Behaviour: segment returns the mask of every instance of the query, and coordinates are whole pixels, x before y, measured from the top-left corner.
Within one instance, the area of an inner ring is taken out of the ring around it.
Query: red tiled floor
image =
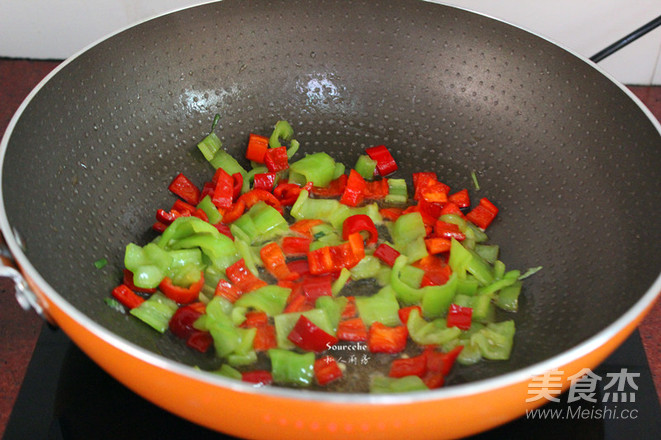
[[[22,310],[14,298],[13,291],[9,282],[2,280],[0,285],[0,343],[0,436],[2,436],[33,351],[43,321],[32,313],[27,313]],[[0,138],[4,133],[12,116],[22,101],[36,84],[54,68],[59,62],[36,62],[20,60],[10,60],[0,59]]]
[[[33,313],[25,313],[20,309],[6,283],[0,283],[0,366],[0,437],[3,433],[37,339],[42,323]],[[59,63],[50,61],[32,61],[0,59],[0,134],[4,132],[12,116],[24,98],[36,84]],[[657,301],[653,309],[640,326],[640,331],[654,378],[658,394],[661,396],[661,301]],[[631,87],[632,91],[647,105],[657,118],[661,120],[661,87]]]

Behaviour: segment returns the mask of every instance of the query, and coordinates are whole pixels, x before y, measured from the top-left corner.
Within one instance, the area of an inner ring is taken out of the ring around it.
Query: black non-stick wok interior
[[[434,171],[454,189],[470,188],[474,198],[488,197],[502,209],[489,231],[492,241],[501,245],[501,258],[511,268],[544,267],[526,282],[518,314],[515,348],[511,360],[465,368],[456,381],[488,377],[539,362],[572,347],[601,331],[641,298],[658,277],[661,258],[661,153],[659,131],[627,93],[588,63],[542,39],[498,21],[458,9],[415,1],[223,1],[170,14],[124,31],[95,46],[65,65],[34,97],[15,126],[4,158],[2,188],[8,219],[23,240],[27,257],[44,279],[64,298],[108,329],[140,345],[186,361],[179,344],[108,307],[103,300],[120,280],[124,247],[129,241],[144,244],[155,235],[150,229],[157,208],[168,208],[174,199],[166,185],[180,171],[202,184],[214,172],[195,147],[209,130],[215,113],[222,115],[216,131],[228,151],[241,158],[250,132],[268,135],[278,118],[290,121],[305,153],[324,151],[351,167],[363,148],[384,143],[394,152],[404,178],[416,171]],[[98,271],[92,262],[105,256],[110,265]],[[474,192],[470,172],[475,170],[481,189]]]

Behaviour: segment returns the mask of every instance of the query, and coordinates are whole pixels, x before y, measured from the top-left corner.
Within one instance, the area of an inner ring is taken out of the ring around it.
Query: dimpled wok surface
[[[350,167],[365,147],[387,144],[401,167],[397,177],[409,177],[413,171],[434,171],[453,189],[469,188],[474,198],[488,197],[502,210],[488,231],[492,241],[501,245],[501,259],[511,268],[545,267],[524,283],[513,354],[510,362],[482,363],[455,374],[454,383],[492,376],[536,363],[570,348],[599,332],[633,305],[658,277],[660,264],[661,150],[658,130],[625,92],[590,65],[545,40],[503,23],[462,10],[416,1],[226,1],[178,11],[127,29],[85,51],[62,68],[34,97],[13,130],[4,159],[2,187],[8,219],[25,244],[25,254],[44,279],[64,298],[95,321],[139,345],[187,363],[196,362],[180,344],[109,308],[103,300],[120,280],[124,247],[129,242],[144,244],[155,236],[150,229],[157,208],[168,208],[174,199],[166,187],[179,171],[201,185],[213,172],[195,146],[209,131],[215,113],[222,115],[216,131],[228,152],[241,158],[250,132],[268,135],[278,118],[290,121],[302,146],[297,156],[322,150]],[[98,271],[92,262],[105,256],[110,264]],[[470,172],[477,173],[481,189],[474,192]]]

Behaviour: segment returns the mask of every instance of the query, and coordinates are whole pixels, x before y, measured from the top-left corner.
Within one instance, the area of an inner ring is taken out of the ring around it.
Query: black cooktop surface
[[[62,332],[45,327],[42,331],[4,435],[3,440],[46,439],[52,440],[103,439],[220,439],[228,437],[193,424],[163,410],[138,396],[110,377],[77,348]],[[576,387],[572,396],[567,393],[559,397],[559,402],[549,401],[535,417],[524,416],[508,424],[474,437],[481,440],[492,439],[661,439],[661,412],[646,356],[637,330],[618,350],[593,372],[593,380]]]

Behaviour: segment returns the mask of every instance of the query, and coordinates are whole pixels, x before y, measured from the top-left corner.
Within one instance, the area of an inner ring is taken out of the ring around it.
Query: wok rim
[[[63,69],[89,50],[122,32],[157,18],[220,1],[210,0],[178,8],[143,19],[112,32],[96,40],[61,62],[35,86],[23,101],[11,119],[0,142],[0,230],[4,236],[10,251],[25,277],[33,281],[44,296],[69,317],[84,327],[96,337],[129,355],[153,366],[187,378],[236,392],[319,403],[350,405],[386,405],[443,400],[478,395],[524,382],[547,371],[569,364],[602,347],[650,308],[661,294],[661,272],[641,297],[626,311],[604,328],[584,341],[552,357],[526,367],[493,377],[462,384],[453,385],[434,390],[409,392],[401,394],[378,394],[317,391],[274,386],[258,387],[207,372],[199,370],[148,350],[118,335],[94,321],[61,296],[39,273],[23,252],[14,234],[6,213],[2,183],[5,157],[14,128],[34,97]],[[462,10],[494,20],[522,30],[554,45],[585,62],[624,92],[638,107],[661,135],[661,124],[635,94],[597,64],[571,49],[531,30],[485,13],[454,5],[427,1],[431,3]]]

